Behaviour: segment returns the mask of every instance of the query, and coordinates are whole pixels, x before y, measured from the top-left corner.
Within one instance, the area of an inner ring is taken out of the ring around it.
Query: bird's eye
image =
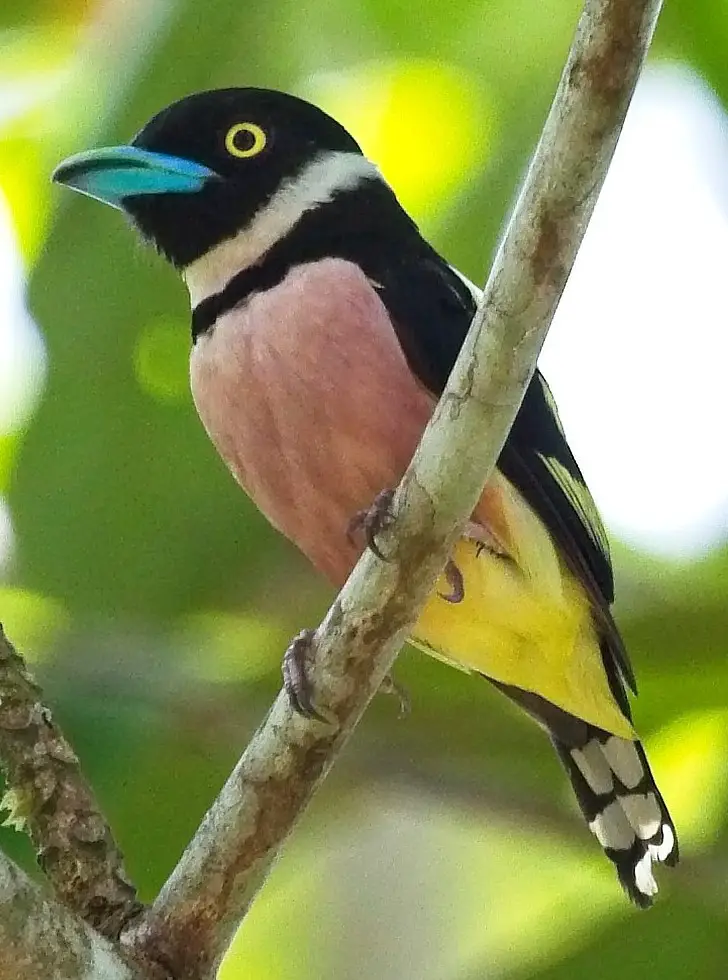
[[[237,158],[248,158],[258,155],[265,147],[268,140],[264,131],[259,125],[248,122],[241,122],[232,126],[228,131],[225,138],[225,147],[229,154]]]

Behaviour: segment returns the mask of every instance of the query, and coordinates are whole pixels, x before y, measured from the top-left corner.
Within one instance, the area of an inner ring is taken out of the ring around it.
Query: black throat
[[[266,291],[279,284],[293,267],[331,257],[346,259],[358,265],[368,277],[377,281],[381,269],[390,269],[415,252],[432,250],[421,237],[415,224],[399,205],[392,190],[381,179],[368,179],[354,189],[341,192],[331,200],[306,212],[286,235],[272,246],[255,264],[234,275],[222,290],[202,300],[192,311],[192,342],[212,328],[220,316],[243,303],[254,293]]]

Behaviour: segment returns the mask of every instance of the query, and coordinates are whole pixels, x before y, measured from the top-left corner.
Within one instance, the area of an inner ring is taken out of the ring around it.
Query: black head
[[[140,230],[174,265],[184,268],[215,245],[243,230],[281,188],[302,174],[318,158],[333,154],[362,155],[359,146],[344,128],[318,108],[298,98],[275,91],[252,88],[235,88],[198,93],[176,102],[153,117],[128,145],[81,153],[58,166],[53,178],[127,212]]]

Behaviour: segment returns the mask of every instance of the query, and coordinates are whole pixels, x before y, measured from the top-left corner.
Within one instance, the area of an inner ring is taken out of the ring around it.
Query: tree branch
[[[434,586],[461,527],[471,513],[494,466],[521,401],[607,171],[660,8],[660,0],[587,0],[548,120],[486,288],[485,295],[445,391],[395,497],[396,528],[383,545],[394,560],[385,564],[367,552],[360,560],[318,631],[313,672],[318,707],[332,720],[330,725],[296,716],[282,691],[149,913],[123,939],[165,965],[179,979],[211,977],[282,844],[378,688]]]
[[[16,865],[0,852],[0,977],[16,980],[119,980],[143,980],[142,974],[136,972],[120,956],[117,948],[81,921],[78,916],[43,893]]]
[[[50,880],[60,900],[92,926],[108,936],[117,937],[123,924],[142,907],[136,901],[135,890],[125,874],[120,853],[92,792],[83,776],[75,753],[43,703],[41,691],[30,677],[24,662],[7,639],[0,625],[0,763],[6,779],[6,791],[1,805],[11,812],[7,822],[27,831],[35,847],[39,864]]]

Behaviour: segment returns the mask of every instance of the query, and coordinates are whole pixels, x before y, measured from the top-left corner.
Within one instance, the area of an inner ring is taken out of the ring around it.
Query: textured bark
[[[145,976],[126,963],[115,945],[84,924],[77,915],[49,897],[6,857],[0,852],[0,976],[5,980],[145,980]]]
[[[326,774],[391,665],[446,562],[450,548],[476,502],[500,452],[521,401],[607,171],[660,8],[660,0],[587,0],[551,112],[489,279],[482,302],[452,376],[394,500],[396,529],[383,536],[382,549],[393,560],[384,564],[369,552],[363,556],[318,631],[312,672],[317,709],[330,719],[329,724],[296,716],[282,692],[150,911],[125,932],[123,941],[164,965],[177,980],[195,980],[212,976],[235,931],[302,810]]]
[[[76,755],[43,702],[40,690],[31,678],[23,661],[9,642],[0,625],[0,765],[5,776],[6,790],[2,806],[11,812],[8,821],[27,831],[36,850],[38,862],[52,884],[59,899],[89,924],[107,936],[117,937],[123,924],[142,907],[136,901],[134,888],[125,874],[121,856],[92,792],[82,774]]]

